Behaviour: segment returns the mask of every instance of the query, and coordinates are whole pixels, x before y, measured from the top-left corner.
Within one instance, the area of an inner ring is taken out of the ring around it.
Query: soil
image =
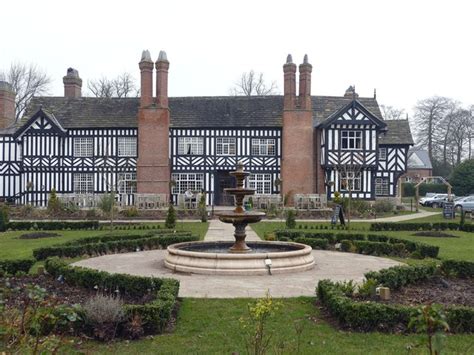
[[[42,274],[43,275],[28,275],[17,277],[10,277],[7,282],[9,282],[8,289],[19,288],[21,295],[6,300],[6,306],[19,306],[27,296],[26,285],[37,285],[45,289],[48,295],[54,296],[59,304],[65,304],[69,305],[78,304],[83,304],[98,293],[106,294],[110,294],[110,290],[101,290],[89,289],[67,285],[66,283],[62,283],[50,276]],[[146,295],[139,299],[130,297],[126,295],[122,295],[122,301],[126,304],[143,304],[151,302],[156,296],[149,294],[151,295]]]
[[[474,307],[474,279],[445,278],[435,277],[413,285],[406,286],[399,290],[391,291],[391,299],[387,301],[378,300],[379,302],[388,304],[421,305],[433,303],[442,304],[443,306],[456,305],[461,305]]]
[[[23,234],[18,237],[20,239],[38,239],[45,238],[56,237],[60,236],[60,234],[49,232],[32,232],[34,233],[29,233]]]
[[[413,234],[413,236],[430,237],[449,238],[459,238],[459,236],[454,235],[439,231],[421,231]]]

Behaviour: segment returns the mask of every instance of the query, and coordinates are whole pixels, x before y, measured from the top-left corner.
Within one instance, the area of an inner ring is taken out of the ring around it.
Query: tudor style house
[[[186,191],[206,191],[208,204],[220,205],[230,203],[224,189],[235,183],[228,172],[234,170],[238,161],[242,161],[246,170],[250,172],[247,184],[260,195],[319,195],[331,199],[336,191],[366,200],[396,196],[398,179],[407,171],[407,151],[413,142],[407,120],[387,121],[383,119],[375,97],[362,98],[350,87],[342,97],[311,96],[311,81],[312,67],[306,55],[298,69],[289,55],[284,66],[284,96],[218,97],[168,97],[168,59],[163,51],[155,64],[148,51],[144,51],[139,65],[141,76],[141,98],[94,98],[81,96],[82,81],[77,71],[70,68],[64,78],[64,97],[36,97],[32,99],[22,119],[15,124],[15,94],[8,83],[0,82],[0,198],[19,204],[46,205],[50,191],[54,189],[63,196],[96,195],[115,190],[119,200],[126,205],[137,203],[140,198],[156,196],[167,202],[170,197],[177,203]],[[299,89],[297,94],[296,76],[297,68],[299,72]]]

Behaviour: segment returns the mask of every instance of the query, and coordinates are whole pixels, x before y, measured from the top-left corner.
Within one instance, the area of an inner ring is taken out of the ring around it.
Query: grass
[[[119,354],[217,354],[246,353],[244,333],[238,319],[247,315],[247,305],[254,300],[246,299],[197,299],[187,298],[182,301],[177,327],[173,333],[135,342],[118,342],[110,345],[88,342],[81,346],[81,350],[101,354],[113,353]],[[268,354],[296,354],[297,345],[295,323],[300,323],[303,329],[301,335],[300,354],[397,354],[406,353],[406,345],[418,343],[422,337],[415,335],[394,335],[379,333],[353,333],[336,330],[321,318],[319,311],[311,297],[299,297],[301,298],[282,299],[283,306],[268,323],[267,331],[273,335]],[[446,353],[468,353],[473,341],[472,335],[447,336]],[[425,353],[424,349],[413,353],[418,354]]]
[[[36,248],[49,246],[62,243],[68,241],[110,233],[109,230],[80,230],[76,231],[53,231],[61,236],[37,239],[19,239],[19,236],[30,231],[11,231],[0,234],[0,259],[16,259],[32,257],[32,251]],[[176,230],[181,230],[190,231],[194,234],[198,235],[202,240],[208,228],[208,223],[194,222],[178,222]],[[116,230],[112,233],[135,234],[144,234],[151,230],[139,230],[132,229],[130,230]],[[164,228],[164,224],[160,224],[161,228]]]

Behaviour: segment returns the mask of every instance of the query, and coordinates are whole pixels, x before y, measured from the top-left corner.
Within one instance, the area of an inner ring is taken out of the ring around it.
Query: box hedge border
[[[48,273],[55,277],[62,275],[64,281],[70,285],[86,288],[96,287],[103,289],[118,290],[122,294],[127,294],[133,297],[140,297],[146,294],[152,293],[156,293],[156,298],[150,302],[142,305],[124,305],[124,311],[127,316],[139,315],[143,321],[145,334],[153,334],[162,333],[170,320],[175,307],[179,290],[179,280],[164,278],[145,277],[122,274],[111,274],[101,271],[68,265],[65,261],[56,257],[46,259],[45,268]]]
[[[66,230],[97,230],[99,227],[99,221],[73,221],[75,222],[67,221],[38,221],[34,222],[24,221],[17,221],[13,222],[9,222],[6,226],[7,230]]]
[[[300,230],[277,230],[275,233],[276,239],[280,241],[293,241],[305,244],[310,245],[315,249],[327,249],[330,244],[343,243],[346,247],[349,240],[357,253],[372,255],[392,255],[401,256],[405,251],[412,253],[417,251],[422,258],[427,257],[436,258],[439,253],[439,247],[420,242],[415,242],[383,235],[366,235],[359,233],[339,233],[317,232],[312,232]],[[350,251],[352,248],[343,248],[342,251]],[[323,239],[327,240],[327,243],[321,242]],[[313,238],[319,242],[312,242]],[[402,250],[400,244],[405,245]]]
[[[148,250],[164,248],[172,244],[182,242],[198,241],[199,237],[185,233],[173,234],[150,234],[139,236],[135,235],[113,236],[107,236],[95,238],[89,238],[94,241],[89,243],[78,242],[70,242],[47,247],[38,248],[33,250],[33,255],[36,260],[44,260],[51,256],[65,257],[69,258],[86,255],[90,256],[129,252],[140,250]]]
[[[470,232],[474,232],[474,224],[462,224],[451,222],[427,223],[413,223],[407,222],[403,223],[399,222],[396,223],[392,222],[379,222],[375,223],[372,223],[370,227],[370,231],[425,231],[434,230],[439,231],[448,230]]]
[[[355,330],[368,331],[384,331],[389,332],[398,331],[400,325],[407,327],[411,317],[416,314],[417,307],[401,305],[388,305],[370,301],[356,301],[345,295],[337,283],[327,280],[321,280],[316,289],[317,296],[322,305],[343,325]],[[437,271],[436,265],[419,265],[415,266],[398,266],[376,272],[365,273],[366,278],[374,279],[380,284],[395,289],[433,276]],[[445,308],[446,318],[452,333],[474,333],[474,308],[463,306],[449,306]],[[449,260],[442,263],[440,269],[461,276],[474,277],[474,263]]]
[[[37,260],[33,259],[29,258],[30,259],[20,259],[4,260],[0,260],[0,270],[2,270],[8,274],[14,275],[18,272],[23,272],[28,273],[31,268],[36,261]]]

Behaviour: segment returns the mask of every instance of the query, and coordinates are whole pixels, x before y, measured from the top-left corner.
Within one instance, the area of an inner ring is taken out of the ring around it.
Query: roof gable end
[[[66,136],[66,131],[54,116],[53,114],[46,112],[41,107],[38,111],[13,134],[13,138],[17,139],[21,138],[24,134],[30,130],[55,133],[61,136]]]
[[[386,126],[385,122],[377,117],[368,110],[364,106],[361,102],[355,99],[354,100],[341,108],[335,112],[330,116],[323,122],[321,124],[322,127],[327,127],[334,123],[355,124],[363,125],[366,124],[373,124],[380,128],[380,129],[385,130]]]

